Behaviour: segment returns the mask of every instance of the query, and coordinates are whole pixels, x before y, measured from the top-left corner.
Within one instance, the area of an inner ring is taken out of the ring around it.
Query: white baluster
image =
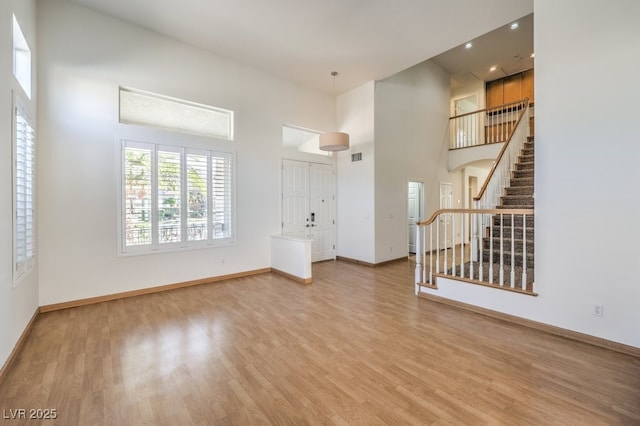
[[[493,270],[493,232],[494,222],[493,217],[491,217],[490,222],[490,228],[489,249],[489,282],[493,284],[493,275],[494,277]]]
[[[511,288],[515,288],[515,218],[514,214],[511,214],[511,262],[510,285]]]
[[[456,221],[456,214],[451,213],[453,214],[450,214],[452,226],[452,258],[451,271],[451,275],[455,276],[456,274],[456,235],[455,231],[456,227],[455,225]]]

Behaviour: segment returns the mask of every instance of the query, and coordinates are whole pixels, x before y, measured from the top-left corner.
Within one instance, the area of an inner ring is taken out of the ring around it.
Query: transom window
[[[234,240],[234,174],[235,156],[231,153],[131,141],[124,140],[122,144],[122,186],[121,249],[122,253],[232,244]]]
[[[184,133],[197,135],[224,140],[233,140],[234,115],[232,111],[147,92],[132,89],[120,88],[119,119],[121,123],[150,126]]]
[[[27,97],[31,98],[31,54],[30,49],[25,38],[18,22],[14,14],[13,19],[13,73],[15,77],[24,91]]]

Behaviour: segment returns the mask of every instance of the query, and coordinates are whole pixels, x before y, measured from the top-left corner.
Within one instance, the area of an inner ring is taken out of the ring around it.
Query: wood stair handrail
[[[534,209],[507,209],[501,208],[499,209],[440,209],[434,212],[430,218],[424,221],[417,222],[415,226],[427,226],[432,224],[436,219],[439,215],[449,213],[483,214],[487,214],[518,215],[534,215]]]
[[[478,110],[458,115],[453,116],[449,118],[450,120],[467,116],[487,111],[490,112],[494,110],[502,109],[506,109],[506,107],[515,105],[520,104],[524,104],[527,100],[528,102],[528,98],[526,98],[515,102],[507,103],[493,107],[489,108],[485,108]]]
[[[472,199],[475,201],[479,201],[484,194],[490,181],[494,174],[501,159],[506,151],[515,131],[520,124],[525,111],[528,106],[529,99],[525,98],[522,102],[523,102],[525,106],[521,112],[519,116],[515,126],[511,130],[509,136],[504,144],[485,181],[482,187],[477,196]]]

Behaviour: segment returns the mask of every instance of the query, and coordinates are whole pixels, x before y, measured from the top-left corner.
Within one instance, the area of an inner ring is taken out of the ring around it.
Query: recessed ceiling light
[[[492,72],[496,70],[498,68],[495,66],[491,66],[493,67],[490,67],[489,71]]]
[[[515,22],[513,23],[512,23],[510,27],[512,29],[510,30],[514,30],[518,28],[519,28],[519,23]]]
[[[470,42],[469,42],[465,44],[465,48],[468,49],[470,49],[472,47],[472,43]]]

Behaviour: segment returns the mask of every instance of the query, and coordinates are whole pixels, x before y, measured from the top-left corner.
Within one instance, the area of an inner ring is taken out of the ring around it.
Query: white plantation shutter
[[[200,153],[188,152],[186,161],[187,173],[187,237],[189,241],[197,241],[209,239],[209,210],[210,212],[208,195],[210,192],[208,183],[209,167],[209,155],[205,152]]]
[[[233,214],[233,193],[232,189],[233,185],[233,155],[226,153],[214,153],[212,160],[211,176],[212,186],[212,204],[213,238],[233,238]]]
[[[168,148],[163,147],[157,150],[156,160],[157,164],[156,173],[157,177],[156,198],[157,200],[158,240],[160,244],[165,244],[181,242],[183,238],[182,227],[183,222],[182,205],[182,193],[183,177],[184,171],[182,167],[182,149],[171,150]]]
[[[15,114],[14,179],[14,208],[15,212],[14,243],[15,273],[17,277],[23,275],[31,266],[34,255],[34,241],[35,237],[34,226],[34,193],[35,171],[35,137],[34,130],[20,107],[16,105]]]
[[[147,143],[123,141],[122,172],[122,221],[121,228],[122,252],[140,252],[233,243],[234,154]]]
[[[123,162],[123,186],[122,190],[123,196],[123,230],[127,246],[150,246],[152,242],[152,160],[153,153],[152,146],[136,144],[137,145],[128,144],[124,149]]]

